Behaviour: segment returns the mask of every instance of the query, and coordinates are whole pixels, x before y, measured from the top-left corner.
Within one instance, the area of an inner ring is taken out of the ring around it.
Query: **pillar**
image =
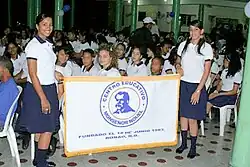
[[[250,135],[249,131],[250,127],[250,120],[249,122],[250,114],[249,110],[250,106],[249,100],[250,84],[250,33],[248,30],[248,36],[247,49],[245,62],[244,69],[244,73],[243,80],[241,97],[240,102],[240,110],[238,113],[238,117],[236,133],[234,142],[233,151],[231,162],[231,166],[234,167],[249,167],[250,165],[250,141],[249,143]],[[248,27],[249,29],[250,25],[250,23]]]
[[[36,18],[41,12],[41,0],[34,0],[34,4],[35,2],[34,7],[34,18]]]
[[[34,1],[32,0],[27,0],[27,25],[32,29],[36,28],[34,27],[35,23],[34,16]]]
[[[202,26],[204,26],[204,4],[200,4],[199,7],[198,19],[201,23]]]
[[[63,9],[63,0],[55,0],[55,5],[54,20],[54,29],[57,30],[62,30],[63,24],[63,16],[59,16],[58,13],[59,11]]]
[[[11,26],[12,25],[12,21],[11,10],[12,0],[8,0],[8,26]]]
[[[120,31],[121,27],[122,19],[122,9],[123,11],[122,5],[123,7],[122,3],[123,5],[123,0],[116,0],[116,7],[115,22],[115,30],[116,32]]]
[[[71,28],[75,26],[75,0],[71,0],[71,6],[70,19],[70,26]]]
[[[180,0],[173,0],[173,3],[172,10],[174,13],[174,17],[172,21],[172,30],[174,33],[174,39],[177,41],[179,34],[180,26],[179,28],[179,23],[180,7]]]
[[[132,15],[131,16],[131,32],[135,31],[137,26],[137,6],[138,0],[132,0],[132,4],[131,11]]]

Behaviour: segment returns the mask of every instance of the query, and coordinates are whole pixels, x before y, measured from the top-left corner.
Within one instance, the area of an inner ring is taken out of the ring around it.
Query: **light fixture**
[[[131,0],[128,0],[128,3],[131,3]]]

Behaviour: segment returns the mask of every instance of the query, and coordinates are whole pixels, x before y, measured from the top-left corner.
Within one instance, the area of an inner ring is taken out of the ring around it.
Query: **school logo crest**
[[[147,93],[145,89],[139,82],[135,81],[123,81],[121,82],[114,82],[107,86],[103,92],[100,101],[100,110],[102,115],[105,120],[105,121],[114,126],[119,127],[125,127],[133,125],[141,119],[146,111],[148,103],[148,98]]]

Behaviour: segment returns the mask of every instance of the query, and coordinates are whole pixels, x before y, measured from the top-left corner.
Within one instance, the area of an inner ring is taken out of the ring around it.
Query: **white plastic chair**
[[[64,96],[62,96],[62,97],[59,101],[59,108],[62,112],[59,119],[60,123],[60,130],[58,131],[59,139],[60,144],[63,144],[64,140],[64,121],[63,117],[64,103]],[[31,162],[33,162],[35,155],[35,143],[34,145],[35,138],[35,134],[31,134],[31,141],[30,139],[31,143]]]
[[[21,167],[20,159],[19,155],[18,148],[16,140],[16,138],[13,127],[12,126],[13,119],[15,114],[14,115],[14,111],[16,104],[17,106],[18,100],[22,92],[22,87],[18,86],[17,87],[19,91],[18,95],[12,104],[8,112],[4,126],[3,130],[4,131],[0,132],[0,137],[5,137],[7,136],[8,141],[10,148],[12,157],[14,157],[16,158],[16,162],[18,167]]]
[[[224,136],[224,131],[226,123],[230,122],[230,120],[232,109],[234,109],[234,117],[235,115],[234,120],[236,126],[237,122],[237,103],[239,99],[240,94],[240,90],[239,89],[237,96],[236,103],[233,105],[227,105],[222,107],[218,107],[214,106],[212,107],[219,108],[220,112],[220,136]]]

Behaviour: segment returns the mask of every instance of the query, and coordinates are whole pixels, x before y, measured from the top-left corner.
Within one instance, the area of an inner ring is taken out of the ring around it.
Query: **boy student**
[[[166,39],[161,43],[162,55],[162,56],[165,60],[168,59],[169,56],[172,48],[174,45],[172,41],[168,39]]]
[[[163,58],[158,56],[159,57],[154,57],[152,60],[151,67],[151,71],[150,75],[153,76],[161,75],[162,73],[163,66],[164,62]]]
[[[84,76],[97,76],[99,72],[99,70],[94,64],[95,53],[94,52],[92,49],[85,49],[83,52],[82,61],[83,65],[81,71],[81,75]]]

